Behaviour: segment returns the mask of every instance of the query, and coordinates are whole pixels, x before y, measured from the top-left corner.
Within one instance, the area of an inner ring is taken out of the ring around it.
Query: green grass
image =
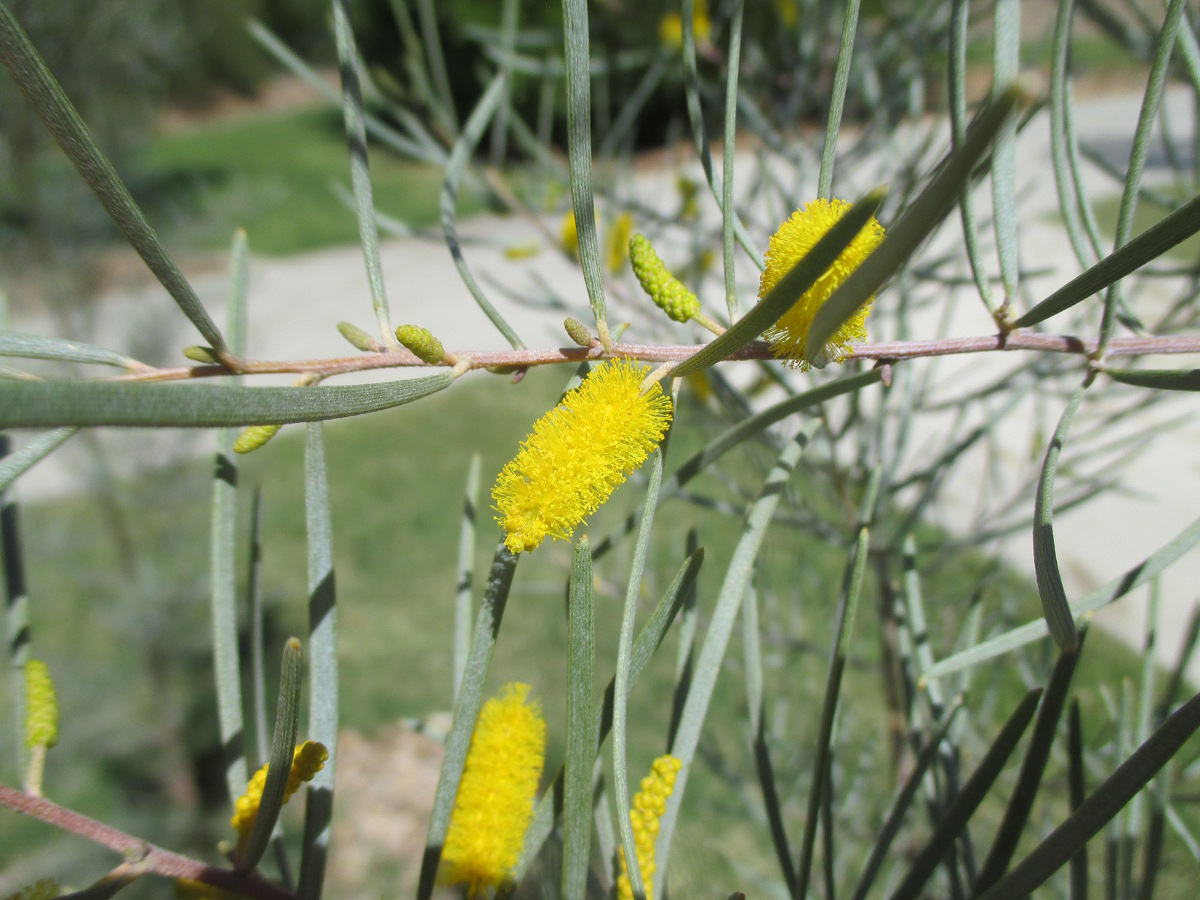
[[[227,805],[204,760],[217,743],[207,642],[207,551],[211,464],[204,458],[117,485],[108,503],[78,496],[24,510],[34,647],[50,666],[61,690],[63,743],[50,754],[46,785],[51,797],[158,843],[213,859],[217,841],[227,836]],[[515,388],[504,378],[475,377],[419,404],[327,427],[341,640],[342,726],[370,735],[401,718],[450,709],[454,573],[462,487],[472,452],[483,452],[484,491],[476,572],[482,574],[500,533],[487,511],[491,480],[538,415],[554,403],[566,373],[534,371]],[[798,841],[836,602],[846,558],[845,544],[814,539],[782,524],[768,532],[758,580],[774,758],[793,841]],[[707,896],[777,878],[774,860],[742,797],[758,795],[747,745],[740,639],[734,636],[683,813],[671,878],[679,894]],[[569,546],[549,541],[520,561],[493,665],[491,682],[528,681],[543,704],[549,728],[548,775],[562,761],[565,669],[564,588]],[[272,670],[285,637],[306,634],[302,428],[294,427],[242,462],[241,486],[262,485],[265,494],[264,569]],[[854,791],[857,813],[876,821],[893,791],[879,669],[881,637],[872,575],[856,631],[844,695],[836,789]],[[972,553],[937,558],[938,533],[920,534],[925,598],[936,653],[949,651],[964,604],[980,585],[985,592],[986,627],[1036,614],[1036,591],[1030,583]],[[698,586],[703,627],[741,527],[739,519],[673,499],[658,514],[655,549],[642,586],[643,603],[654,603],[682,559],[686,529],[695,523],[707,555]],[[672,635],[635,690],[630,707],[632,783],[664,749],[676,649]],[[1139,661],[1112,639],[1093,631],[1078,682],[1091,740],[1106,719],[1097,684],[1136,677]],[[988,737],[1022,691],[1021,668],[1005,657],[979,669],[972,682],[971,728]],[[60,855],[50,870],[78,880],[97,874],[97,853],[0,813],[0,845],[24,854],[49,848]],[[598,678],[611,675],[629,550],[627,542],[597,564]],[[728,499],[757,489],[772,454],[751,445],[731,461],[734,483],[703,474],[689,486],[699,493]],[[838,486],[815,461],[797,474],[780,510],[839,507]],[[668,472],[691,453],[718,424],[684,405],[670,451]],[[639,498],[638,489],[625,486],[589,525],[596,542]],[[179,789],[191,783],[192,765],[207,775],[197,808],[180,810]],[[1026,659],[1042,678],[1051,658],[1040,645]],[[873,835],[865,820],[840,822],[867,842]],[[2,753],[0,777],[12,784],[18,778],[8,753]],[[0,694],[0,723],[11,719],[7,697]]]
[[[355,212],[335,194],[334,183],[350,188],[349,156],[340,111],[321,108],[194,127],[153,138],[146,151],[144,177],[151,193],[179,196],[179,226],[190,244],[213,249],[225,248],[235,227],[246,227],[252,249],[259,254],[286,255],[358,242]],[[376,208],[413,226],[427,226],[437,221],[441,169],[399,159],[391,152],[371,143],[368,153]]]

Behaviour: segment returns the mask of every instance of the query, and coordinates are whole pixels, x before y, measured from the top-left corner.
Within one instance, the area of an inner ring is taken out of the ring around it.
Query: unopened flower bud
[[[582,347],[588,347],[591,345],[593,338],[587,328],[583,323],[572,317],[567,317],[564,322],[564,328],[571,339],[577,344]]]
[[[44,747],[51,747],[57,744],[59,712],[56,691],[47,666],[43,661],[31,659],[25,663],[24,670],[25,678],[26,708],[25,740],[27,748]]]
[[[185,347],[182,352],[186,358],[196,362],[207,364],[220,364],[220,360],[212,349],[208,347],[199,345],[191,345]]]
[[[445,351],[443,345],[433,334],[423,327],[409,324],[400,326],[396,330],[396,336],[400,343],[426,364],[435,364],[441,362],[445,356]]]
[[[655,303],[675,321],[686,322],[700,311],[698,298],[669,272],[647,239],[641,233],[632,237],[629,245],[632,268],[642,287]]]
[[[233,450],[240,454],[245,454],[261,448],[278,433],[282,426],[278,424],[249,426],[238,436],[233,445]]]
[[[380,343],[364,330],[351,323],[342,321],[337,324],[337,329],[346,340],[356,348],[365,352],[380,352],[384,349]]]

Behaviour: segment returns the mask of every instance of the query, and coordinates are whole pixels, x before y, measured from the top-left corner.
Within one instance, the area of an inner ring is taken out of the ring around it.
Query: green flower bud
[[[56,692],[47,665],[38,659],[30,659],[24,665],[26,698],[25,743],[30,750],[36,747],[52,747],[57,743],[59,714]]]
[[[248,426],[233,443],[233,450],[240,454],[245,454],[260,448],[275,436],[282,426],[278,424]]]
[[[672,319],[679,322],[686,322],[700,311],[698,298],[669,272],[647,239],[642,234],[635,234],[630,241],[630,257],[633,270],[643,288],[655,303]]]
[[[434,364],[441,362],[444,358],[445,352],[442,343],[425,328],[411,324],[401,326],[396,329],[396,336],[400,343],[425,363]]]
[[[380,343],[364,330],[355,325],[344,321],[337,324],[337,329],[346,340],[356,348],[365,352],[379,352],[384,349]]]
[[[569,317],[564,322],[565,329],[570,338],[577,344],[582,347],[590,347],[593,338],[585,325],[576,319]]]
[[[184,348],[182,352],[186,358],[196,362],[207,364],[220,364],[220,361],[213,350],[209,347],[197,345],[191,345]]]

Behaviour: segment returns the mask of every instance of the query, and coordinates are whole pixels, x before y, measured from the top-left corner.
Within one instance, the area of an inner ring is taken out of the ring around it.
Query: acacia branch
[[[159,847],[149,842],[50,801],[0,783],[0,804],[62,830],[70,832],[124,856],[127,862],[134,864],[140,872],[157,874],[169,878],[184,878],[207,883],[234,893],[263,900],[294,900],[294,895],[283,887],[253,874],[240,874],[232,870],[213,866]]]
[[[699,351],[703,345],[656,345],[616,343],[608,354],[600,346],[555,348],[539,350],[467,351],[448,353],[445,360],[430,365],[407,351],[365,353],[358,356],[286,361],[237,360],[237,373],[246,375],[281,374],[307,375],[322,378],[357,372],[410,367],[447,366],[460,362],[472,369],[497,368],[516,370],[539,366],[623,356],[653,363],[683,362]],[[1034,351],[1091,356],[1099,350],[1096,339],[1016,330],[1006,335],[869,343],[850,348],[846,359],[868,359],[891,362],[907,359],[1003,351]],[[1105,358],[1200,352],[1200,334],[1112,338],[1105,350]],[[230,374],[231,370],[219,364],[188,367],[161,368],[118,375],[110,381],[155,382],[203,378]],[[775,358],[766,342],[752,341],[730,356],[728,360],[769,360]]]

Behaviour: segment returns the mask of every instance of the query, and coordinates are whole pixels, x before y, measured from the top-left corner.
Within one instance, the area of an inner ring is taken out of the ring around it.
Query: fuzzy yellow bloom
[[[661,44],[668,49],[677,51],[682,48],[682,17],[680,13],[672,12],[662,17],[659,24],[659,36]],[[711,34],[712,24],[707,12],[707,5],[705,0],[696,0],[693,9],[693,31],[696,42],[701,43],[707,41]]]
[[[640,388],[647,369],[628,359],[602,361],[560,404],[540,418],[514,458],[501,470],[492,492],[498,522],[506,529],[506,546],[514,553],[535,549],[546,536],[569,540],[573,529],[604,502],[629,473],[641,465],[663,437],[672,418],[671,402],[656,382],[644,394]]]
[[[578,259],[579,255],[578,229],[573,209],[567,211],[560,222],[560,241],[564,250],[573,258]]]
[[[295,749],[284,797],[285,804],[302,784],[311,780],[323,767],[328,757],[328,750],[321,742],[306,741]],[[248,836],[253,827],[261,801],[269,766],[264,764],[249,780],[246,792],[235,803],[235,811],[230,823],[242,838]]]
[[[442,853],[442,880],[448,884],[464,884],[471,898],[480,896],[486,888],[501,886],[517,862],[534,809],[534,799],[544,762],[546,727],[538,702],[526,703],[530,685],[511,682],[483,706],[475,726]]]
[[[653,876],[655,872],[655,844],[659,830],[659,821],[666,809],[666,803],[672,792],[681,764],[680,760],[670,755],[664,755],[653,762],[650,775],[641,781],[641,790],[635,795],[630,815],[639,867],[647,899],[653,896]],[[620,853],[620,874],[617,885],[617,900],[633,900],[633,891],[628,875],[627,863],[622,849]]]
[[[883,240],[885,230],[873,216],[831,266],[764,335],[776,357],[784,358],[803,369],[809,368],[803,361],[808,333],[817,312],[844,281]],[[760,278],[759,296],[764,297],[818,242],[851,207],[850,203],[837,199],[816,199],[796,211],[780,227],[770,241],[766,256],[766,267]],[[865,323],[874,295],[855,314],[835,333],[823,349],[825,359],[817,363],[819,368],[828,360],[842,360],[852,342],[866,340]]]

